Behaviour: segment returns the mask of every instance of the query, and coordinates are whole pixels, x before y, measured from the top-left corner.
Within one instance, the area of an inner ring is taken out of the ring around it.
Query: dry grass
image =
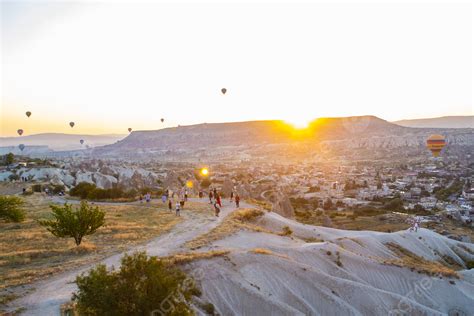
[[[439,262],[435,261],[430,261],[423,258],[415,254],[403,247],[395,243],[390,242],[385,244],[385,245],[400,258],[396,259],[387,259],[382,261],[382,263],[396,266],[401,267],[405,267],[417,272],[426,274],[430,276],[441,276],[457,278],[459,279],[459,274],[454,270],[450,267],[446,266]]]
[[[223,220],[221,224],[213,229],[209,232],[198,237],[186,243],[185,246],[191,249],[197,249],[207,245],[214,241],[220,240],[242,229],[261,232],[270,232],[256,225],[248,223],[263,215],[263,211],[255,209],[239,209],[228,216]]]
[[[257,254],[266,255],[271,255],[286,259],[290,259],[287,255],[276,253],[268,249],[262,248],[255,248],[249,251],[249,252]]]
[[[149,205],[144,204],[126,205],[99,205],[106,213],[106,224],[93,235],[85,237],[83,242],[79,247],[75,246],[73,239],[57,238],[37,223],[38,219],[47,217],[50,213],[49,200],[39,194],[34,194],[25,198],[26,221],[19,223],[10,223],[0,222],[0,290],[7,287],[30,283],[38,279],[78,266],[99,260],[114,253],[126,250],[135,245],[142,243],[168,231],[182,219],[167,210],[167,206],[161,203],[157,203]],[[186,208],[208,208],[201,204],[189,203]]]
[[[271,211],[272,209],[272,205],[270,202],[258,200],[250,198],[245,200],[247,201],[246,202],[253,205],[257,205],[268,211]]]
[[[209,259],[210,259],[215,257],[224,256],[230,253],[230,250],[212,250],[214,251],[200,252],[194,252],[180,253],[167,257],[162,258],[162,260],[167,261],[171,264],[183,264],[198,260]]]
[[[391,214],[390,219],[386,220],[387,216],[386,214],[373,216],[359,216],[353,220],[349,217],[354,213],[351,211],[338,211],[336,212],[329,212],[329,214],[335,214],[339,215],[331,217],[332,227],[347,230],[367,230],[383,232],[393,232],[408,229],[410,225],[405,222],[407,216]],[[306,224],[318,226],[323,226],[323,220],[324,216],[318,216],[316,212],[306,211],[298,211],[295,212],[295,219],[300,222]]]

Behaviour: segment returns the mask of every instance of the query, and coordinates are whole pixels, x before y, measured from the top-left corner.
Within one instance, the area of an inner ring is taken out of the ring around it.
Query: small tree
[[[79,209],[73,210],[72,205],[66,203],[64,206],[50,205],[54,219],[52,220],[40,220],[39,223],[44,226],[55,236],[63,238],[64,237],[70,237],[74,238],[76,245],[80,245],[83,237],[95,233],[95,231],[103,225],[105,221],[105,213],[96,206],[94,207],[90,206],[87,202],[82,201]]]
[[[25,214],[23,209],[24,201],[18,197],[14,196],[0,196],[0,219],[3,219],[7,221],[20,222],[24,220]]]
[[[155,257],[147,257],[145,252],[125,256],[121,259],[121,266],[119,270],[108,271],[105,265],[99,265],[90,271],[88,275],[81,275],[76,278],[78,292],[73,294],[73,298],[77,303],[77,308],[80,315],[124,316],[129,315],[192,315],[193,313],[188,303],[193,295],[199,295],[200,293],[195,286],[195,281],[191,278],[186,276],[182,271],[166,262]]]
[[[14,160],[14,154],[12,153],[8,153],[5,157],[5,162],[8,167],[9,165],[13,164]]]

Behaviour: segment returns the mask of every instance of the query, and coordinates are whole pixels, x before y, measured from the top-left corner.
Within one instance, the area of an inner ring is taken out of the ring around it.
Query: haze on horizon
[[[324,3],[248,4],[216,3],[198,4],[82,2],[1,2],[1,136],[14,136],[18,128],[25,129],[25,135],[48,132],[58,132],[92,134],[127,133],[127,127],[140,130],[199,123],[278,119],[301,125],[317,117],[373,115],[389,120],[432,117],[448,115],[473,115],[472,44],[472,4],[468,2],[456,3],[368,3],[330,4]],[[28,120],[25,115],[26,110],[34,113]],[[73,130],[68,125],[69,121],[77,122]],[[220,93],[222,87],[228,88],[225,96]]]

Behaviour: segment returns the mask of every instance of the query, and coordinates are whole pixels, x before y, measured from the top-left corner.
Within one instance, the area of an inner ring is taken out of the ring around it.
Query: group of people
[[[172,212],[173,210],[173,203],[176,212],[176,216],[180,216],[180,211],[184,208],[185,202],[189,201],[188,200],[189,194],[187,189],[184,189],[179,192],[171,191],[168,188],[161,196],[162,204],[167,202],[169,211]],[[223,205],[221,194],[218,192],[217,188],[209,189],[209,203],[213,205],[216,217],[218,217],[220,212]],[[239,208],[240,206],[240,196],[235,191],[235,186],[230,195],[230,203],[235,202],[236,207]],[[140,204],[145,200],[148,204],[151,200],[151,193],[149,192],[144,195],[140,195]],[[204,193],[201,189],[198,194],[199,198],[204,198]],[[175,205],[173,201],[175,199],[175,195],[178,195],[178,200],[177,198]]]

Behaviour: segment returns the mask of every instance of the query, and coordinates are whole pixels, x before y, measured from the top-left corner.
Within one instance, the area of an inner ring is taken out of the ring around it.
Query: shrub
[[[40,184],[35,184],[31,187],[33,192],[36,192],[41,193],[42,191],[42,185]]]
[[[18,175],[14,173],[13,173],[8,177],[10,181],[20,180],[18,179],[20,179],[19,175]]]
[[[96,189],[96,185],[94,184],[89,183],[85,182],[82,182],[80,183],[70,190],[69,194],[72,196],[80,197],[81,199],[85,199],[87,198],[89,193],[95,189]]]
[[[154,257],[147,257],[145,252],[125,256],[121,259],[121,266],[119,270],[106,271],[106,265],[99,265],[90,271],[88,275],[81,275],[76,278],[78,292],[73,294],[73,298],[77,303],[77,308],[80,315],[100,315],[109,316],[142,315],[192,315],[193,313],[188,303],[193,295],[197,292],[194,280],[188,277],[180,270],[165,262]]]
[[[76,245],[80,245],[83,237],[95,233],[95,231],[103,225],[105,221],[105,213],[97,207],[88,206],[89,203],[82,201],[79,209],[73,210],[72,205],[66,203],[64,206],[49,205],[53,213],[54,220],[40,220],[39,223],[44,226],[55,236],[63,238],[66,237],[70,237],[74,238]]]
[[[14,196],[0,196],[0,219],[3,219],[7,221],[20,222],[24,220],[25,214],[23,209],[24,201],[18,197]]]

